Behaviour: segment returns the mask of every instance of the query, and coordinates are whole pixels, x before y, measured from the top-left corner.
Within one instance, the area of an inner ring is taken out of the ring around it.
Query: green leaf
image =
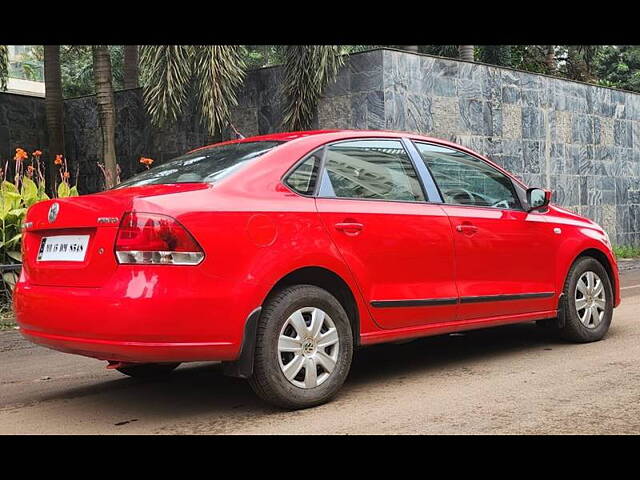
[[[60,183],[57,190],[58,196],[59,198],[63,198],[71,196],[70,195],[70,189],[68,184],[64,182],[63,182],[61,183]]]
[[[340,46],[332,45],[288,45],[284,47],[285,61],[283,72],[282,89],[284,96],[284,104],[282,125],[288,131],[309,129],[320,98],[326,85],[335,80],[338,70],[344,64],[344,59],[340,54]]]
[[[38,197],[38,188],[34,181],[29,178],[25,176],[22,181],[21,193],[25,203],[28,207],[37,202]]]
[[[4,243],[5,246],[9,246],[19,242],[20,241],[22,237],[22,233],[19,233],[13,237],[9,240]]]
[[[16,208],[18,209],[13,209],[8,212],[8,215],[11,215],[16,217],[21,218],[26,214],[27,210],[27,208]]]
[[[141,45],[139,63],[141,72],[144,72],[143,93],[144,103],[154,125],[161,126],[175,122],[181,114],[188,97],[193,69],[194,46],[185,45]]]
[[[8,251],[6,252],[9,257],[21,263],[22,262],[22,258],[21,251]]]
[[[4,191],[15,192],[13,193],[18,193],[16,186],[12,183],[8,181],[4,180],[0,185],[0,190]]]
[[[78,191],[77,186],[72,186],[74,187],[71,187],[69,196],[79,196],[79,192]]]
[[[242,49],[237,46],[211,45],[199,45],[194,48],[194,65],[193,70],[195,77],[196,91],[204,122],[211,136],[228,125],[231,109],[237,105],[237,91],[243,81],[245,73],[245,64],[241,53]]]
[[[8,211],[22,206],[22,197],[19,193],[6,190],[0,190],[0,209]]]
[[[12,272],[5,272],[2,276],[3,279],[6,284],[10,286],[11,290],[13,290],[19,278],[18,274],[15,272],[10,271]]]

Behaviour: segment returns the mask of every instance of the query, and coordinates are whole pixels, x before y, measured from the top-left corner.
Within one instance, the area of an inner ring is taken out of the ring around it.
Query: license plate
[[[42,237],[37,259],[39,261],[63,261],[80,262],[84,261],[89,241],[89,235],[66,235],[62,236]]]

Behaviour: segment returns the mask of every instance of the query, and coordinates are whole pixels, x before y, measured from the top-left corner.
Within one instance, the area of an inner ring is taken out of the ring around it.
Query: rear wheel
[[[131,377],[138,378],[160,378],[168,375],[180,365],[180,363],[151,363],[149,364],[130,365],[123,367],[116,368],[119,372]]]
[[[347,376],[350,368],[353,350],[353,342],[351,328],[348,318],[341,304],[326,290],[310,285],[299,285],[283,289],[269,300],[262,312],[258,327],[253,375],[249,380],[251,387],[265,401],[287,409],[299,409],[319,405],[326,402],[337,393]]]
[[[591,257],[584,257],[577,260],[571,268],[564,285],[564,310],[565,320],[564,325],[559,332],[562,338],[575,342],[589,342],[601,340],[609,329],[613,312],[613,292],[610,280],[606,271],[600,262]]]

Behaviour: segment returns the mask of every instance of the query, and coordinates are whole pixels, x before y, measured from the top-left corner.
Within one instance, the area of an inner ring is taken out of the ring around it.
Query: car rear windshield
[[[253,142],[243,142],[214,146],[188,153],[136,175],[118,185],[117,188],[159,184],[182,183],[202,183],[213,182],[229,174],[244,165],[250,160],[254,159],[266,153],[282,143],[277,141],[257,141]]]

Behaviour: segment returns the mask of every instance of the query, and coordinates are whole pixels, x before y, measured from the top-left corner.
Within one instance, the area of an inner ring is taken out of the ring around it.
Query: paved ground
[[[104,369],[103,362],[55,352],[25,342],[16,331],[0,333],[0,434],[15,433],[223,433],[228,434],[323,433],[640,433],[640,268],[623,269],[623,304],[616,310],[609,335],[601,342],[583,345],[566,344],[551,338],[531,324],[504,327],[448,336],[428,338],[403,345],[381,345],[359,351],[350,376],[338,397],[330,404],[300,412],[283,412],[260,403],[244,381],[223,376],[216,364],[196,364],[180,367],[168,381],[140,382]]]

